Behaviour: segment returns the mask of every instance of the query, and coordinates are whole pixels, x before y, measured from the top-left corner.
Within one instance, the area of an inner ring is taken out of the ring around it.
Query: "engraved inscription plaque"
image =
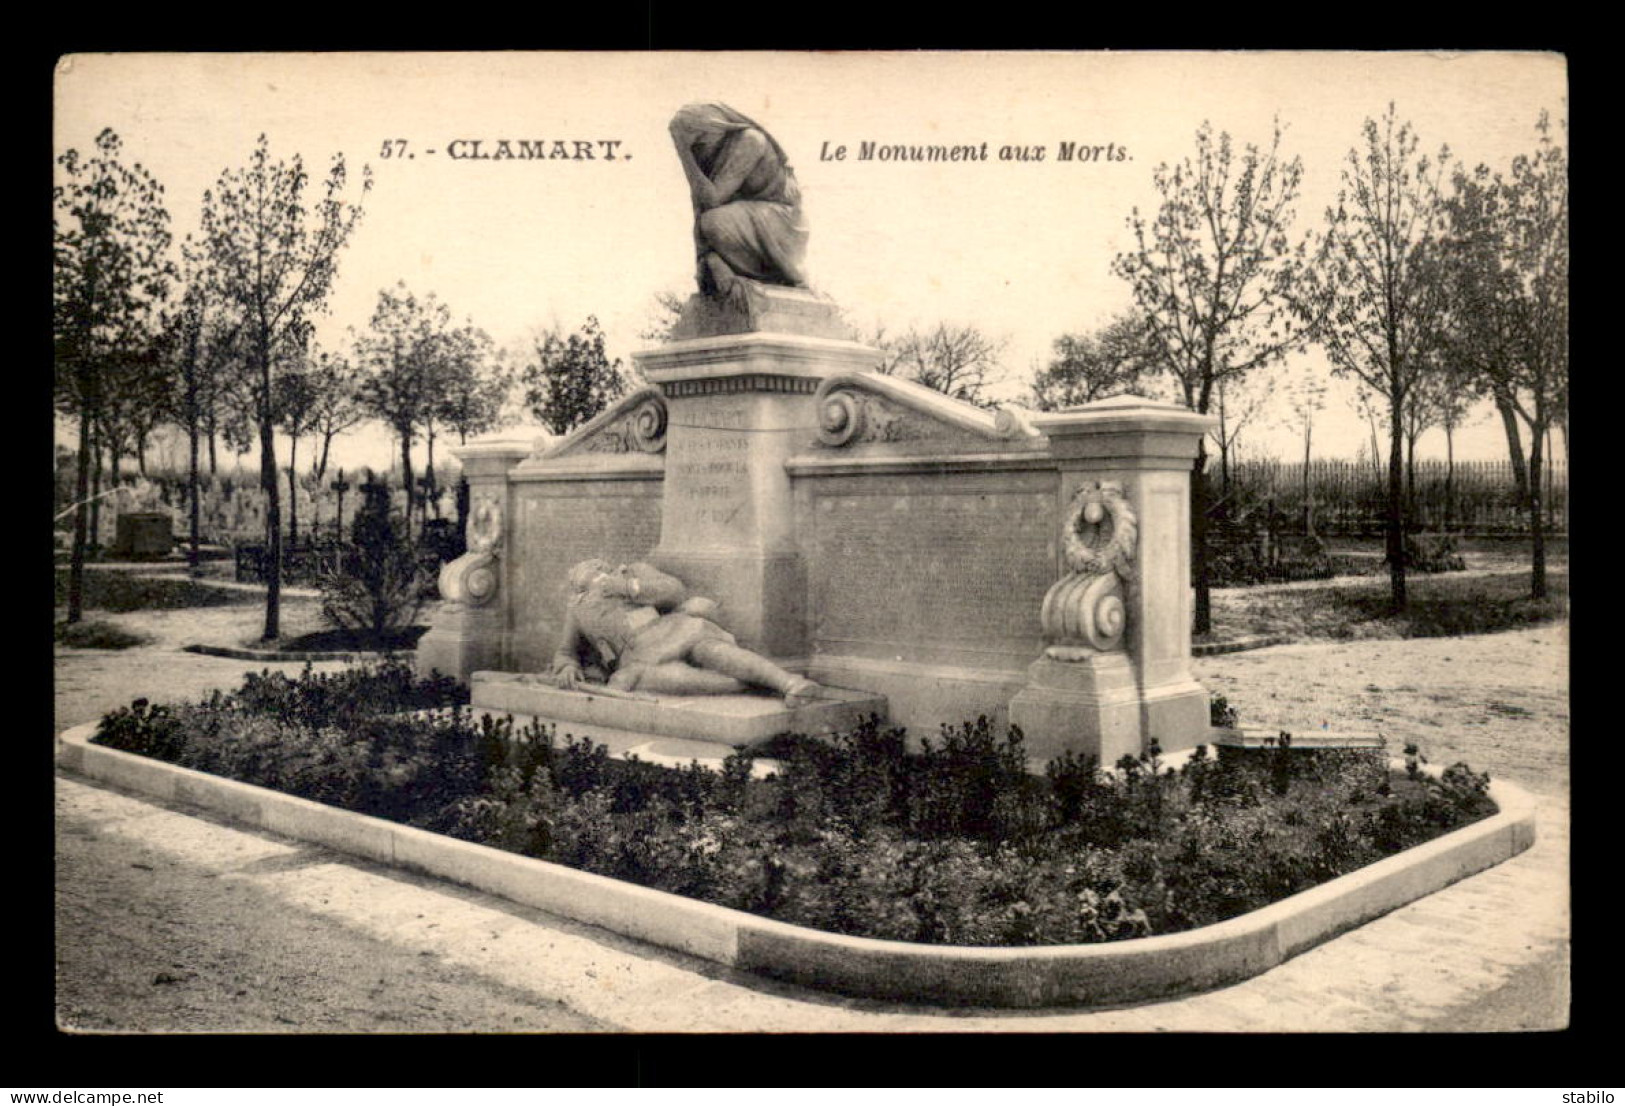
[[[1056,572],[1051,491],[868,495],[826,495],[816,502],[812,576],[815,643],[821,651],[911,657],[924,642],[937,654],[954,654],[965,663],[987,663],[1007,654],[1013,663],[1025,663],[1041,644],[1037,612]]]

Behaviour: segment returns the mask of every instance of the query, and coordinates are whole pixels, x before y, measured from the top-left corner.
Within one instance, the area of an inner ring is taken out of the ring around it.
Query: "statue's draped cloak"
[[[800,189],[787,159],[775,140],[744,116],[720,104],[703,118],[703,125],[723,133],[723,140],[713,156],[698,163],[702,171],[714,181],[739,159],[754,160],[736,194],[725,203],[701,213],[696,220],[696,248],[700,257],[714,250],[737,275],[770,283],[803,286],[807,283],[805,261],[808,232],[802,211]],[[740,141],[745,130],[755,130],[767,140],[765,153]]]

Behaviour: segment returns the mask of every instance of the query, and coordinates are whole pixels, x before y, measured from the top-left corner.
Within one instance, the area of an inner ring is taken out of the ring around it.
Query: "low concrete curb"
[[[932,946],[829,934],[768,919],[481,846],[88,743],[97,722],[69,729],[58,737],[57,763],[73,772],[168,801],[191,803],[241,822],[368,859],[456,882],[520,903],[739,969],[815,988],[871,997],[949,1005],[1033,1007],[1116,1004],[1197,992],[1252,977],[1340,933],[1519,854],[1535,842],[1534,803],[1525,792],[1507,783],[1491,784],[1499,814],[1240,918],[1182,933],[1096,945],[1002,948]]]
[[[260,650],[246,648],[217,646],[202,644],[191,644],[183,647],[184,651],[196,654],[236,659],[274,662],[299,661],[361,661],[375,659],[410,658],[415,655],[415,650],[358,651],[294,651]]]
[[[1217,642],[1193,643],[1191,653],[1193,657],[1202,657],[1227,654],[1258,649],[1286,643],[1290,640],[1287,635],[1258,635]]]

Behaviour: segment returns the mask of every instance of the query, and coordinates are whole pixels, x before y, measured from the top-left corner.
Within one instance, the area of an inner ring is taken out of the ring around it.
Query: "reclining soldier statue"
[[[606,678],[609,689],[679,695],[733,694],[758,686],[782,694],[786,708],[795,709],[817,699],[818,685],[737,644],[735,637],[712,620],[717,604],[703,597],[688,597],[685,586],[675,578],[642,562],[614,567],[600,558],[580,562],[570,570],[568,608],[562,639],[555,654],[552,675],[557,687],[569,690],[587,682],[588,673]]]

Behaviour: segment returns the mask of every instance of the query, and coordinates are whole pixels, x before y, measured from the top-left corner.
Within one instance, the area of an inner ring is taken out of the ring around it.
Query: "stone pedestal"
[[[671,337],[675,340],[748,333],[794,334],[809,337],[849,340],[854,336],[832,301],[807,289],[746,282],[744,302],[738,303],[695,294],[685,303]]]
[[[443,603],[429,631],[418,642],[414,668],[423,677],[435,672],[465,681],[477,670],[499,667],[504,661],[507,615],[503,596],[511,583],[505,539],[506,520],[512,515],[507,472],[533,451],[530,442],[493,441],[453,448],[451,452],[460,460],[469,487],[470,509],[465,538],[469,552],[442,567],[438,581]]]
[[[1125,653],[1109,653],[1078,661],[1064,662],[1042,657],[1029,668],[1028,685],[1010,701],[1010,722],[1022,729],[1028,758],[1044,763],[1068,750],[1097,757],[1101,766],[1110,767],[1125,755],[1139,756],[1143,746],[1142,704],[1133,664]]]
[[[1060,470],[1061,517],[1083,487],[1107,483],[1118,485],[1137,534],[1121,590],[1123,632],[1121,644],[1103,650],[1052,648],[1031,668],[1028,685],[1010,703],[1010,721],[1023,729],[1033,755],[1052,756],[1065,749],[1097,757],[1107,767],[1125,754],[1139,755],[1154,740],[1168,753],[1209,741],[1208,695],[1190,673],[1190,480],[1200,438],[1215,421],[1183,407],[1132,397],[1121,397],[1032,419],[1033,425],[1048,437]]]
[[[529,674],[479,671],[470,678],[473,700],[479,709],[504,712],[557,725],[560,732],[614,733],[653,740],[664,738],[746,747],[784,733],[822,735],[853,730],[869,715],[887,716],[886,698],[835,688],[822,688],[818,700],[797,708],[786,708],[779,697],[766,693],[682,696],[616,692],[588,684],[572,690],[557,689],[547,678]]]
[[[796,541],[793,495],[785,462],[817,438],[819,420],[814,398],[820,383],[829,376],[871,368],[876,353],[856,342],[800,334],[755,332],[699,336],[633,355],[644,375],[665,394],[668,411],[660,541],[647,559],[685,582],[691,592],[719,602],[718,620],[747,647],[781,660],[798,661],[807,655],[806,564]]]

